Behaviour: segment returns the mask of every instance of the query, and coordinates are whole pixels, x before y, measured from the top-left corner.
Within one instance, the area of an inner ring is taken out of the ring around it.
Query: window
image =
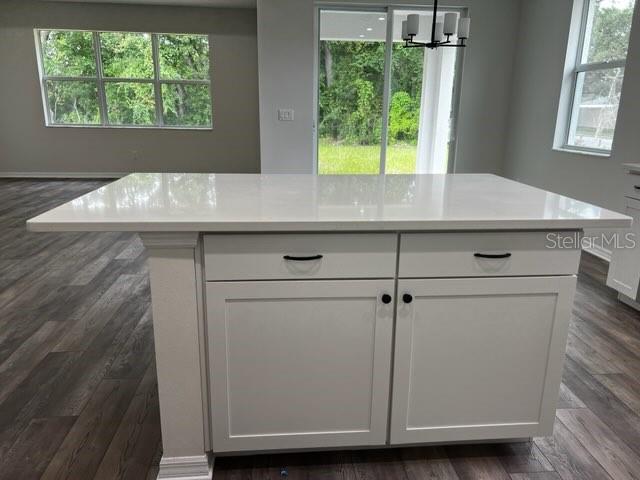
[[[614,135],[626,60],[629,36],[635,0],[583,0],[580,16],[578,39],[574,54],[573,68],[569,79],[571,86],[568,98],[569,106],[564,124],[564,146],[571,149],[607,153],[611,150]]]
[[[368,174],[445,173],[452,169],[452,161],[455,155],[455,122],[462,56],[462,49],[444,48],[433,50],[422,48],[404,48],[401,33],[402,22],[410,14],[418,14],[421,22],[419,41],[427,41],[430,34],[433,12],[431,8],[389,7],[342,8],[338,7],[318,7],[319,18],[317,72],[317,170],[319,174]],[[447,8],[447,12],[465,13],[460,9]],[[443,20],[445,11],[438,10],[438,19]]]
[[[212,107],[210,88],[208,35],[119,32],[99,32],[56,30],[36,30],[36,37],[47,126],[65,126],[196,128],[212,128]]]

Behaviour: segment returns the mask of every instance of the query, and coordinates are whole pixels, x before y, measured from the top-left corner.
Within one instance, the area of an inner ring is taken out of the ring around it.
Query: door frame
[[[318,164],[319,134],[319,78],[321,11],[339,11],[372,12],[384,13],[387,17],[385,43],[385,62],[383,74],[383,108],[379,168],[379,173],[383,175],[384,171],[386,152],[386,146],[382,139],[386,137],[388,121],[388,108],[390,84],[390,65],[391,51],[389,39],[393,32],[393,20],[389,21],[390,5],[373,6],[365,4],[347,3],[343,5],[327,2],[317,2],[314,6],[314,47],[313,102],[313,137],[312,141],[313,147],[313,174],[319,175]]]
[[[433,5],[399,5],[389,2],[376,5],[354,2],[343,4],[327,1],[315,3],[313,28],[314,32],[313,91],[313,100],[312,143],[314,147],[312,154],[313,166],[312,173],[318,176],[319,122],[319,77],[321,14],[322,10],[345,11],[380,12],[387,14],[387,18],[385,42],[385,61],[383,75],[382,123],[381,128],[379,174],[386,174],[386,155],[388,140],[388,126],[390,105],[393,41],[394,14],[396,10],[427,11],[433,10]],[[457,154],[457,138],[465,49],[459,49],[456,59],[453,87],[450,134],[448,143],[449,147],[447,163],[447,173],[454,173]],[[464,16],[469,12],[467,7],[447,7],[446,12],[457,12]]]

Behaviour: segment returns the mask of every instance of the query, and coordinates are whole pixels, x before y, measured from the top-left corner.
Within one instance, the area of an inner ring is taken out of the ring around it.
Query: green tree
[[[419,120],[419,107],[415,99],[410,96],[410,94],[404,91],[398,91],[393,94],[390,105],[389,120],[389,138],[396,141],[403,141],[409,143],[415,143],[417,139]]]
[[[581,105],[589,105],[592,109],[582,111],[578,120],[578,134],[586,137],[588,142],[596,141],[606,145],[605,139],[611,142],[614,132],[624,73],[624,68],[610,67],[579,74],[582,87],[579,93]],[[623,0],[613,3],[609,0],[594,0],[591,13],[591,28],[586,33],[585,53],[582,62],[594,63],[626,59],[634,4],[634,0]],[[596,111],[592,107],[599,107]]]
[[[321,41],[319,92],[319,137],[336,142],[360,145],[373,145],[379,143],[382,121],[382,109],[385,42],[343,41]],[[424,50],[420,49],[406,49],[396,43],[393,47],[392,83],[391,87],[393,93],[390,108],[390,125],[389,140],[416,143],[417,136]]]
[[[595,0],[592,25],[586,61],[591,62],[601,62],[626,58],[627,51],[634,6],[634,2],[629,0],[621,4],[611,4],[610,0],[606,1],[600,0]]]
[[[99,34],[100,39],[103,73],[105,77],[119,78],[152,79],[154,71],[152,52],[151,34],[145,33],[104,32]]]
[[[94,56],[93,40],[91,32],[69,31],[40,31],[43,65],[45,73],[50,76],[65,76],[90,77],[96,75]]]
[[[95,67],[93,42],[91,33],[74,31],[41,31],[40,36],[42,51],[42,58],[44,73],[49,76],[55,76],[94,77],[96,73]],[[47,88],[48,102],[52,119],[56,123],[71,123],[96,124],[100,122],[97,94],[97,86],[95,81],[47,81]]]
[[[167,34],[158,36],[160,71],[161,79],[182,80],[201,80],[209,78],[210,72],[208,37],[204,35],[182,35]],[[171,125],[211,125],[211,104],[209,87],[205,85],[188,85],[180,83],[164,84],[162,89],[163,105],[163,114],[165,123]]]
[[[153,80],[154,74],[151,34],[143,33],[101,32],[99,35],[102,71],[105,79],[114,79],[105,83],[105,93],[109,123],[119,125],[152,125],[156,123],[156,104]],[[43,68],[46,75],[64,77],[86,77],[86,80],[47,80],[48,107],[54,123],[71,124],[97,124],[101,122],[96,77],[96,62],[92,32],[66,31],[41,31]],[[163,102],[163,116],[165,124],[184,126],[203,126],[211,124],[211,92],[208,84],[187,85],[181,80],[209,80],[209,48],[207,35],[185,34],[157,35],[159,51],[160,77],[165,81],[160,92]],[[137,81],[113,81],[117,79],[136,79]]]
[[[384,45],[380,42],[362,42],[322,41],[322,48],[319,101],[320,124],[319,131],[321,137],[327,137],[337,141],[360,144],[368,144],[375,141],[376,133],[379,140],[382,110],[382,98],[384,59]]]
[[[392,59],[392,65],[391,88],[392,92],[404,91],[414,100],[419,101],[421,93],[422,85],[424,54],[424,49],[418,48],[406,48],[401,44],[393,44]]]

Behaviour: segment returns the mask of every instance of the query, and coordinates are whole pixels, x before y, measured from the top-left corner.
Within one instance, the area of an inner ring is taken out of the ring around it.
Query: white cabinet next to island
[[[617,228],[631,225],[628,217],[492,175],[421,175],[324,177],[297,175],[133,174],[27,222],[34,231],[138,231],[149,253],[163,448],[159,478],[208,479],[215,455],[278,450],[399,446],[440,442],[513,439],[551,434],[580,253],[579,240],[582,228]],[[573,238],[574,242],[556,242],[558,237]]]
[[[640,247],[638,243],[640,238],[640,164],[624,164],[625,172],[625,183],[623,191],[625,206],[625,213],[633,219],[633,224],[630,229],[622,230],[617,237],[617,242],[613,244],[613,248],[607,281],[607,285],[619,292],[618,299],[636,309],[640,309]]]

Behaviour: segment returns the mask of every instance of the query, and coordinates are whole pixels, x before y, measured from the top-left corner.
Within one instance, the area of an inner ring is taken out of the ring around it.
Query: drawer
[[[580,233],[573,231],[565,232],[502,232],[402,234],[400,243],[399,278],[456,277],[497,276],[563,275],[577,273],[580,256]]]
[[[245,280],[358,278],[391,278],[395,276],[397,240],[397,234],[279,234],[205,235],[204,240],[205,264],[205,276],[207,281]]]
[[[625,178],[624,195],[627,197],[638,199],[640,200],[640,174],[628,172],[626,173]]]

